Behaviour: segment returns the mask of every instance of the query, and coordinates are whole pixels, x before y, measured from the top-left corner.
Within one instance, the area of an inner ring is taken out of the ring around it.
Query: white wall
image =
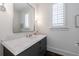
[[[67,11],[67,16],[66,21],[67,19],[68,27],[69,29],[64,31],[60,31],[51,29],[48,28],[51,26],[51,16],[52,18],[51,11],[52,11],[51,6],[53,4],[39,4],[39,12],[40,16],[41,16],[39,20],[41,23],[42,24],[39,24],[40,31],[48,34],[47,47],[48,50],[54,52],[65,55],[79,55],[79,46],[76,45],[77,42],[79,42],[79,28],[75,28],[75,21],[74,23],[75,19],[75,17],[78,13],[79,15],[79,4],[75,3],[76,4],[71,3],[73,4],[67,4],[67,9],[66,13]]]
[[[27,34],[25,33],[13,33],[13,4],[7,3],[5,4],[6,10],[5,12],[1,12],[0,10],[0,41],[1,43],[1,40],[10,39],[21,37],[25,36]],[[1,44],[0,42],[0,54],[1,55],[3,55],[3,48]],[[35,8],[36,8],[36,5],[32,4]]]

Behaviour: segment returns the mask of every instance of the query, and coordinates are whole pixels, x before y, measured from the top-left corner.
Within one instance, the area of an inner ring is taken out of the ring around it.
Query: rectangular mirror
[[[35,22],[35,10],[30,4],[26,3],[15,3],[13,4],[14,8],[13,6],[14,11],[13,22],[13,32],[16,33],[25,32],[34,31],[34,28],[35,24],[34,26]]]

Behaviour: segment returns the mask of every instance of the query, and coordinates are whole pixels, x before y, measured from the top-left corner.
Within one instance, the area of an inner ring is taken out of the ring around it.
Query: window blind
[[[52,7],[53,13],[52,11],[53,17],[52,18],[53,22],[52,20],[52,25],[56,27],[63,26],[64,26],[64,11],[65,13],[64,8],[65,7],[63,3],[55,3],[55,5],[54,3]]]

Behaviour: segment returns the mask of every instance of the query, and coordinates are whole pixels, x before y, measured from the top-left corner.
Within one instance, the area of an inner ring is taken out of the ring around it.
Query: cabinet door
[[[15,55],[8,50],[8,49],[3,46],[3,55],[6,56],[13,56]]]
[[[40,55],[44,55],[47,49],[47,38],[46,37],[40,41]]]
[[[40,47],[39,42],[35,44],[21,53],[17,56],[39,56],[40,51]]]

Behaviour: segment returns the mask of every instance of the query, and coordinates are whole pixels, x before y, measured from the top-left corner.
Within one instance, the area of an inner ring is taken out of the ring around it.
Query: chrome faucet
[[[32,35],[32,33],[28,33],[27,32],[26,37],[31,37]]]

